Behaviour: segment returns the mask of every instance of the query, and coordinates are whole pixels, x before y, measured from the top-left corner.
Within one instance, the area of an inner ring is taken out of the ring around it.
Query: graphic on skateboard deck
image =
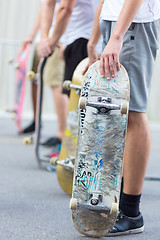
[[[26,46],[24,50],[21,48],[19,49],[15,60],[10,61],[10,63],[15,62],[16,75],[15,76],[15,96],[14,105],[15,119],[17,127],[19,132],[22,132],[21,121],[22,112],[25,93],[26,77],[26,63],[28,58],[29,52],[29,44]]]
[[[66,128],[62,142],[60,154],[58,160],[51,159],[51,164],[57,164],[57,175],[59,183],[62,189],[67,193],[71,195],[72,191],[73,179],[73,172],[75,159],[76,151],[76,147],[78,131],[78,103],[81,90],[84,79],[84,77],[83,72],[88,63],[88,58],[86,58],[79,63],[75,70],[72,78],[72,82],[70,81],[65,81],[64,84],[64,88],[71,89],[70,95],[70,99],[68,113],[66,123]]]
[[[117,217],[122,173],[126,132],[127,128],[129,96],[130,94],[129,85],[129,81],[127,73],[123,66],[120,67],[120,71],[116,73],[116,77],[109,80],[109,81],[105,78],[101,78],[99,71],[99,61],[90,67],[86,74],[85,81],[81,94],[79,105],[80,105],[79,124],[79,130],[77,142],[77,148],[74,173],[73,184],[72,198],[70,203],[70,207],[72,211],[72,218],[74,225],[79,232],[87,236],[98,237],[106,236],[113,228]]]

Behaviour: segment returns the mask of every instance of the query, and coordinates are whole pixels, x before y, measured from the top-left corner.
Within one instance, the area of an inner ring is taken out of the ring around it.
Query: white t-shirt
[[[160,4],[159,0],[144,0],[140,9],[133,21],[134,22],[138,23],[147,22],[151,22],[156,20],[160,18]],[[102,9],[100,19],[101,20],[117,21],[119,15],[124,3],[124,0],[105,0]]]
[[[68,26],[66,31],[67,39],[67,45],[68,45],[75,41],[76,39],[81,38],[89,39],[90,36],[92,31],[94,18],[97,6],[99,2],[99,0],[77,0],[77,1],[74,7],[71,18],[70,18]]]

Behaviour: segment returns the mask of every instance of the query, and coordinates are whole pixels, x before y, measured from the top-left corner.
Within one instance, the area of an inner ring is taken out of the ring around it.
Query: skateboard
[[[70,203],[70,207],[72,211],[72,218],[75,228],[81,233],[87,236],[96,237],[102,237],[107,235],[113,228],[117,217],[121,182],[124,153],[125,141],[128,117],[128,109],[130,92],[129,79],[126,71],[122,65],[120,67],[120,71],[116,73],[116,77],[109,80],[109,81],[105,78],[101,78],[99,71],[99,61],[92,65],[86,73],[85,82],[81,93],[81,97],[79,103],[80,110],[79,115],[79,126],[75,164],[73,182],[72,197]]]
[[[42,109],[43,91],[43,74],[46,62],[47,62],[47,57],[41,59],[38,66],[37,77],[36,76],[37,82],[37,98],[36,117],[36,125],[34,141],[34,147],[35,157],[39,168],[47,170],[52,170],[51,168],[49,159],[45,157],[42,157],[40,153],[41,153],[40,149],[41,141],[40,143],[41,135],[41,121]],[[60,147],[59,145],[54,148],[56,152],[59,152],[59,147]]]
[[[41,122],[42,105],[43,93],[43,73],[45,65],[47,61],[47,57],[43,58],[45,59],[42,58],[39,63],[38,67],[38,71],[37,88],[37,99],[36,116],[36,125],[35,138],[34,145],[35,157],[39,168],[46,168],[46,166],[43,166],[43,164],[40,157],[40,146],[41,128],[40,126]]]
[[[84,78],[83,72],[88,63],[88,58],[86,58],[79,63],[75,70],[72,78],[72,82],[70,81],[65,81],[63,87],[67,89],[71,90],[70,95],[70,99],[67,117],[66,124],[66,128],[62,142],[60,154],[58,160],[54,158],[50,161],[53,165],[57,164],[57,175],[59,183],[62,189],[67,193],[71,195],[72,191],[73,179],[73,174],[74,166],[76,151],[76,147],[78,131],[78,103],[81,90]]]
[[[22,112],[24,99],[25,92],[26,76],[26,63],[28,58],[29,52],[29,43],[23,51],[20,47],[15,60],[15,67],[16,71],[15,80],[15,100],[14,105],[15,115],[15,119],[18,130],[20,133],[22,132],[21,121]]]

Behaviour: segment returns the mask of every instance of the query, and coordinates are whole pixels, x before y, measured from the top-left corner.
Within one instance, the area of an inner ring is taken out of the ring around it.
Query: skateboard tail
[[[93,211],[88,210],[82,211],[82,208],[79,212],[79,220],[77,223],[77,217],[75,217],[74,212],[79,210],[73,210],[72,218],[74,226],[80,233],[89,237],[104,237],[108,235],[108,234],[113,228],[117,218],[117,210],[109,215],[109,214],[101,212],[97,212]],[[85,225],[85,230],[84,228]]]

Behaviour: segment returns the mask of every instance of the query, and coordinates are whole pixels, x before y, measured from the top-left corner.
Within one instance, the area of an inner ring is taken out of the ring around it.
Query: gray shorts
[[[123,45],[119,60],[121,64],[125,67],[128,73],[130,81],[130,101],[129,110],[139,112],[146,112],[147,108],[148,97],[150,92],[152,75],[158,47],[158,20],[153,22],[145,23],[132,23],[129,28],[124,37],[123,41]],[[105,20],[100,21],[100,26],[103,38],[103,50],[105,47],[109,39],[116,22],[107,21]]]

